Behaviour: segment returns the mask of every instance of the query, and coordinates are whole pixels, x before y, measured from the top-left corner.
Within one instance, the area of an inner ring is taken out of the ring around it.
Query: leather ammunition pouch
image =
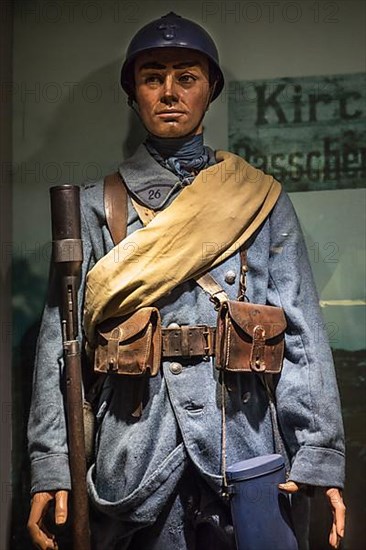
[[[106,320],[97,327],[97,346],[95,351],[94,370],[99,373],[112,373],[135,376],[141,376],[147,372],[153,377],[159,372],[161,357],[161,323],[159,311],[153,307],[144,307],[130,315]]]
[[[258,372],[277,373],[281,371],[284,349],[284,333],[286,326],[286,321],[283,309],[279,307],[248,303],[243,301],[229,301],[221,305],[218,315],[216,338],[216,367],[222,369],[233,372]]]

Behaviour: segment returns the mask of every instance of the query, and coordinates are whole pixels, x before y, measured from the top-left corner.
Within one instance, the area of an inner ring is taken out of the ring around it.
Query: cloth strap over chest
[[[158,213],[148,225],[127,236],[94,266],[87,276],[84,315],[84,328],[89,343],[93,343],[95,326],[106,318],[128,314],[142,307],[150,305],[169,292],[181,283],[192,278],[198,278],[201,274],[217,265],[234,253],[248,240],[264,221],[276,203],[281,190],[280,184],[270,176],[253,167],[239,157],[228,152],[218,151],[216,155],[218,163],[200,172],[190,186],[185,187],[170,206]]]

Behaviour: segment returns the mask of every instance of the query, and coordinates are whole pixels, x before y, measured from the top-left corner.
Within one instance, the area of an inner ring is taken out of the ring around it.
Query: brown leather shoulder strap
[[[127,233],[127,220],[128,216],[127,205],[127,191],[122,178],[118,171],[116,173],[108,175],[104,178],[104,205],[107,224],[114,243],[116,245],[124,239]]]

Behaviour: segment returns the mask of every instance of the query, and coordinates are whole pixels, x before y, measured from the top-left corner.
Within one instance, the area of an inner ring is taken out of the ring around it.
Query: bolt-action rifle
[[[61,318],[66,380],[66,402],[68,437],[69,459],[72,491],[73,511],[73,550],[90,550],[90,543],[87,490],[86,485],[86,464],[83,416],[82,380],[81,367],[80,344],[78,340],[78,316],[77,293],[80,281],[81,266],[83,258],[80,219],[80,192],[79,187],[72,185],[63,185],[50,188],[51,202],[52,234],[53,243],[52,247],[53,261],[58,272],[61,290]]]

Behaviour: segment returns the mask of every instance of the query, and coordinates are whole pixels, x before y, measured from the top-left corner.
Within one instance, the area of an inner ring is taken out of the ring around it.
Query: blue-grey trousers
[[[121,526],[117,519],[97,513],[92,510],[91,516],[92,538],[92,550],[236,550],[236,546],[229,504],[216,495],[198,475],[193,466],[189,465],[163,510],[153,525],[140,529],[133,534],[127,536],[123,534],[127,525]],[[295,529],[299,545],[299,550],[309,550],[308,540],[309,514],[310,510],[309,499],[304,495],[296,495],[292,503],[292,512]],[[130,534],[132,529],[127,529]]]
[[[226,550],[236,550],[229,505],[219,498],[196,473],[193,466],[189,465],[163,510],[153,525],[140,529],[133,534],[126,537],[121,531],[126,528],[120,525],[116,519],[96,513],[92,511],[91,523],[92,529],[92,550]]]

